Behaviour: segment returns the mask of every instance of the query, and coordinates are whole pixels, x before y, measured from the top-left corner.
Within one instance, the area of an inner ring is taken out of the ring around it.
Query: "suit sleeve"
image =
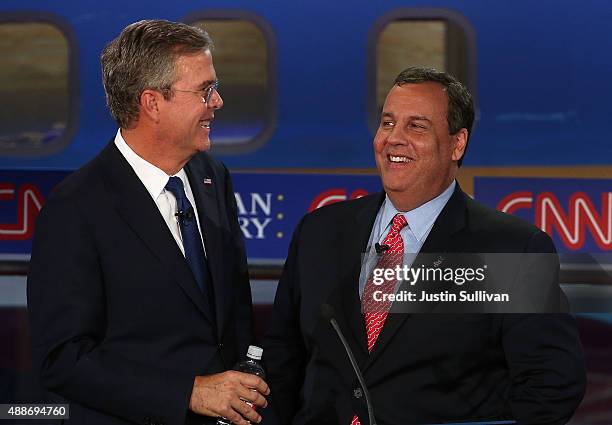
[[[106,314],[103,265],[91,230],[95,223],[88,222],[86,214],[73,199],[59,195],[51,197],[39,215],[34,240],[28,280],[28,306],[33,344],[34,365],[38,367],[43,385],[50,390],[92,409],[138,423],[149,422],[164,422],[170,424],[184,424],[193,382],[193,376],[182,376],[172,371],[156,368],[123,357],[105,342]]]
[[[502,341],[512,384],[509,396],[511,410],[519,425],[561,425],[568,422],[582,399],[586,385],[586,376],[582,349],[575,321],[570,314],[507,314],[502,321]],[[525,252],[555,252],[553,243],[545,233],[538,231],[529,242]]]
[[[267,372],[267,381],[271,389],[271,403],[273,412],[268,412],[264,417],[266,424],[277,421],[281,424],[290,424],[299,407],[299,396],[304,376],[306,357],[306,350],[302,339],[299,325],[300,303],[299,287],[297,267],[300,234],[303,222],[299,223],[292,239],[287,259],[278,286],[275,299],[273,313],[268,331],[263,342],[265,364]],[[271,418],[270,413],[275,413],[277,417]]]

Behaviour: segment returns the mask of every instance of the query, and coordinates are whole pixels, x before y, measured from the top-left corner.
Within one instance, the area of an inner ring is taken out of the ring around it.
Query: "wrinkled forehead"
[[[208,49],[195,52],[185,53],[177,55],[174,62],[174,81],[185,81],[197,85],[210,84],[216,80],[216,73],[213,65],[212,54]]]
[[[431,118],[440,117],[445,118],[448,110],[448,98],[445,87],[438,83],[434,82],[424,82],[420,83],[405,83],[401,85],[394,85],[389,92],[383,106],[383,113],[400,114],[414,114],[427,116]]]

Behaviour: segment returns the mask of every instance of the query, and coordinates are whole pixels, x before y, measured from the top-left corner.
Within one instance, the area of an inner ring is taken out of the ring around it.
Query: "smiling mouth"
[[[200,127],[206,129],[210,129],[211,123],[211,121],[209,120],[202,120],[204,121],[200,121]]]
[[[387,157],[388,161],[394,164],[409,163],[413,161],[414,160],[406,156],[387,155]]]

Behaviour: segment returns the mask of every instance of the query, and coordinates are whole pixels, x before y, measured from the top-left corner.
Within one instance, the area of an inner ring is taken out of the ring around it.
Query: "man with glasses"
[[[131,24],[103,50],[101,59],[104,85],[109,108],[119,127],[114,139],[96,158],[65,180],[49,198],[38,219],[28,282],[28,303],[33,339],[33,355],[45,387],[70,401],[70,417],[74,423],[101,424],[138,423],[155,424],[213,423],[222,416],[237,424],[261,421],[259,414],[243,401],[266,406],[267,383],[255,376],[229,370],[246,352],[251,339],[252,305],[243,240],[237,221],[237,210],[228,170],[205,152],[210,148],[209,135],[216,111],[223,106],[211,53],[213,43],[206,32],[188,25],[152,19]]]

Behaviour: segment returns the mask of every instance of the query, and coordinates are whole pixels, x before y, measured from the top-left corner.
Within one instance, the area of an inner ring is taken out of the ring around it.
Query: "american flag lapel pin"
[[[212,179],[210,178],[204,178],[203,181],[204,185],[212,185]]]

